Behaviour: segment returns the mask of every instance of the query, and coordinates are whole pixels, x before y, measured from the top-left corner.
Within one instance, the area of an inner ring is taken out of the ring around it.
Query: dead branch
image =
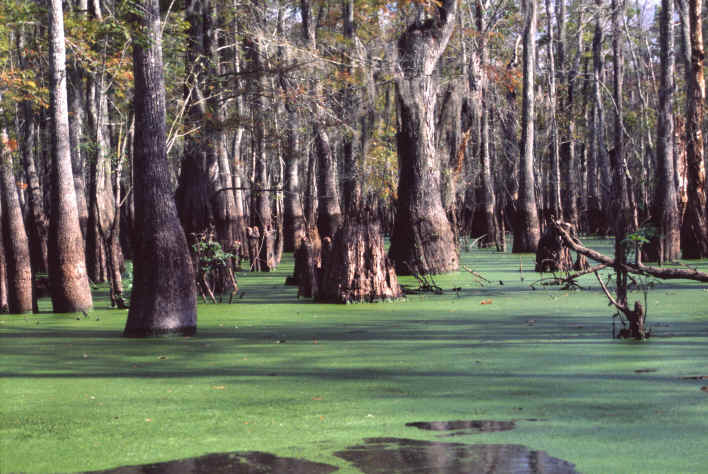
[[[636,264],[626,263],[621,265],[621,269],[630,273],[650,275],[662,279],[686,279],[704,282],[708,282],[708,273],[689,268],[662,268],[640,264]],[[614,259],[582,245],[580,241],[569,234],[560,221],[553,221],[550,225],[554,226],[564,240],[567,245],[575,251],[605,265],[615,267],[617,266]]]

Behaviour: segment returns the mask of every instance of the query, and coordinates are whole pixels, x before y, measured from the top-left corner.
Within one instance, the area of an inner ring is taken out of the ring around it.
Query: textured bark
[[[703,72],[704,50],[702,28],[702,0],[688,0],[688,8],[690,31],[691,60],[686,79],[688,85],[686,123],[687,155],[688,200],[681,229],[681,247],[683,259],[696,259],[708,257],[708,220],[706,205],[705,183],[706,179],[704,156],[703,125],[705,97],[706,97],[704,76]]]
[[[26,232],[18,195],[17,186],[15,181],[11,151],[7,148],[8,138],[4,126],[0,134],[0,183],[2,195],[2,235],[4,247],[7,281],[8,307],[10,314],[20,314],[33,311],[32,287],[32,275],[28,237]]]
[[[69,125],[70,143],[72,166],[80,227],[84,237],[86,237],[89,214],[89,210],[87,198],[87,186],[85,176],[85,151],[82,150],[82,139],[84,132],[84,104],[82,99],[84,84],[83,74],[77,68],[73,67],[68,70],[69,81],[68,86],[68,93],[69,107],[71,111],[69,118]]]
[[[561,160],[564,165],[562,169],[563,177],[562,202],[565,219],[577,228],[580,224],[578,205],[578,196],[583,188],[582,180],[579,176],[578,158],[580,143],[576,142],[575,111],[575,95],[577,78],[580,67],[580,61],[583,51],[583,36],[582,31],[578,31],[575,57],[566,76],[567,92],[566,99],[560,109],[565,111],[564,121],[568,126],[560,128],[564,134],[561,140]],[[565,0],[557,0],[559,6],[558,10],[559,36],[559,63],[563,69],[569,66],[565,64],[565,44],[566,40],[565,19]],[[581,15],[579,22],[582,23],[583,19]]]
[[[189,130],[197,130],[185,137],[184,152],[178,186],[176,193],[176,200],[181,222],[190,243],[194,243],[196,234],[204,232],[213,220],[212,209],[210,201],[210,179],[216,174],[217,160],[213,132],[214,124],[207,120],[207,116],[216,112],[211,106],[208,76],[214,73],[210,51],[211,41],[211,19],[209,14],[209,0],[188,0],[186,7],[186,19],[189,24],[186,60],[188,67],[188,77],[184,89],[184,97],[186,101],[185,127]]]
[[[550,198],[545,208],[547,212],[554,216],[562,216],[561,189],[560,156],[560,143],[558,117],[558,100],[556,70],[555,36],[552,22],[551,5],[551,0],[545,0],[545,4],[547,16],[548,26],[547,30],[549,38],[548,48],[549,86],[548,96],[550,107],[549,113],[551,122],[550,169]]]
[[[523,72],[522,123],[521,152],[519,166],[519,183],[518,204],[513,231],[514,239],[512,251],[516,253],[527,252],[535,252],[540,238],[540,228],[536,203],[536,197],[534,171],[534,141],[535,137],[534,120],[534,87],[536,24],[537,19],[536,0],[524,0],[524,7],[526,16],[523,37]]]
[[[656,184],[651,221],[657,232],[646,249],[645,259],[651,261],[670,262],[680,257],[680,218],[675,181],[674,156],[674,134],[673,103],[674,81],[673,0],[662,0],[660,22],[660,55],[661,63],[660,76],[659,107],[657,119],[657,133]]]
[[[434,18],[411,24],[400,37],[397,44],[399,59],[400,75],[396,82],[397,101],[399,110],[397,144],[399,167],[398,197],[396,219],[389,255],[399,273],[435,274],[455,270],[458,266],[458,257],[454,235],[441,200],[440,173],[440,160],[436,153],[434,140],[435,124],[435,104],[439,85],[435,75],[437,61],[445,49],[454,28],[457,11],[457,0],[444,0],[438,8]]]
[[[613,96],[615,104],[614,111],[614,147],[612,151],[613,181],[613,191],[612,195],[615,208],[614,213],[616,292],[617,302],[621,305],[627,306],[627,272],[623,267],[627,260],[628,247],[625,241],[628,234],[634,231],[630,198],[630,191],[627,166],[624,147],[623,102],[623,55],[621,25],[622,17],[624,13],[624,0],[612,0],[613,48]]]
[[[362,302],[370,302],[400,298],[402,294],[395,271],[386,256],[382,234],[378,220],[372,217],[370,211],[366,210],[361,212],[351,212],[333,240],[333,246],[326,266],[323,266],[319,284],[319,291],[315,298],[319,301],[339,303]]]
[[[301,200],[302,192],[300,181],[301,151],[299,148],[299,143],[297,131],[297,119],[294,113],[289,112],[288,127],[286,134],[287,145],[285,152],[285,185],[284,208],[284,235],[285,239],[284,246],[284,251],[294,251],[299,242],[305,237],[305,222],[303,205]]]
[[[539,241],[538,248],[536,254],[536,261],[535,272],[568,272],[574,267],[569,247],[564,243],[562,235],[558,232],[554,226],[547,226]],[[572,227],[568,226],[567,231],[573,235]]]
[[[265,112],[267,107],[265,93],[267,87],[264,76],[265,66],[262,59],[263,51],[262,39],[256,34],[243,40],[247,58],[256,72],[255,89],[252,110],[253,121],[254,173],[253,191],[251,197],[251,225],[258,228],[261,241],[258,257],[260,271],[270,272],[276,268],[275,254],[275,229],[273,223],[270,193],[264,190],[269,189],[268,158],[268,153],[266,149],[266,117]],[[251,255],[252,260],[257,257]]]
[[[165,89],[163,73],[161,29],[158,0],[145,0],[141,34],[146,36],[139,41],[134,41],[133,54],[135,85],[134,103],[135,115],[134,159],[135,199],[135,224],[136,238],[134,256],[134,281],[130,308],[124,334],[128,337],[143,337],[171,333],[190,335],[196,333],[197,321],[195,276],[185,234],[180,224],[170,184],[165,144],[166,125],[165,114]]]
[[[332,150],[328,134],[321,125],[316,124],[314,128],[315,138],[315,146],[318,163],[318,215],[317,222],[318,230],[321,236],[334,236],[341,225],[343,220],[339,197],[336,163]]]
[[[5,314],[8,310],[8,295],[7,272],[7,266],[3,238],[0,238],[0,312]],[[2,216],[2,206],[0,203],[0,236],[3,231],[1,218]]]
[[[359,126],[344,141],[345,192],[348,196],[344,223],[333,236],[331,248],[323,258],[323,264],[316,296],[318,300],[338,303],[369,302],[399,298],[402,294],[393,266],[387,258],[379,219],[374,210],[365,207],[360,172],[373,124],[373,78],[365,71],[357,71],[352,59],[346,67],[350,74],[367,77],[366,90],[349,88],[345,93],[346,108],[350,114],[349,122]],[[358,42],[353,18],[354,1],[346,0],[344,12],[344,34],[358,50]]]
[[[83,238],[81,234],[73,176],[70,147],[67,96],[63,16],[61,0],[51,0],[48,11],[50,66],[51,137],[52,141],[52,211],[50,220],[49,243],[48,253],[53,311],[60,313],[89,309],[93,305],[86,269]]]
[[[29,237],[31,262],[35,272],[48,273],[48,241],[49,221],[44,210],[43,197],[34,158],[35,138],[35,128],[31,104],[25,102],[20,105],[22,115],[21,138],[20,142],[22,157],[22,161],[28,186],[27,199],[29,210],[27,217],[27,228]]]
[[[30,255],[33,272],[48,273],[48,233],[49,221],[44,209],[43,196],[43,190],[40,184],[34,157],[36,144],[36,118],[30,101],[22,101],[19,106],[19,111],[21,122],[18,130],[20,137],[20,151],[27,184],[27,203],[28,209],[26,226],[29,238]],[[25,69],[29,67],[25,56],[22,52],[26,46],[26,33],[21,31],[18,35],[18,54],[21,66]]]
[[[94,73],[89,77],[88,98],[87,102],[88,108],[87,113],[93,147],[90,154],[89,165],[89,196],[88,219],[85,233],[87,266],[89,278],[95,282],[105,282],[109,279],[104,236],[112,226],[115,215],[115,203],[111,181],[111,169],[109,131],[106,125],[109,121],[108,112],[108,100],[103,79]],[[99,17],[99,13],[94,16]]]

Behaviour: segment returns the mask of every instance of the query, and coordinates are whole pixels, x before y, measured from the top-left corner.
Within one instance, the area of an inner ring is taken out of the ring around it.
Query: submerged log
[[[349,216],[332,241],[331,248],[323,259],[323,263],[319,286],[319,293],[315,296],[318,301],[339,303],[362,302],[369,302],[398,299],[403,295],[393,266],[387,257],[380,225],[378,219],[369,217],[369,213],[362,211]]]

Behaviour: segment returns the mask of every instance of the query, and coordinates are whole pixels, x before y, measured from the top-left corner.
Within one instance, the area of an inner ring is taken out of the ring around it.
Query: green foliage
[[[126,260],[124,266],[124,270],[121,276],[123,288],[123,296],[128,299],[129,299],[132,291],[134,274],[133,273],[133,262]]]
[[[235,257],[234,253],[227,252],[222,249],[221,244],[213,239],[213,235],[210,233],[202,236],[192,245],[193,252],[198,256],[200,264],[200,270],[205,274],[209,274],[219,268],[224,268],[228,266],[231,259]]]

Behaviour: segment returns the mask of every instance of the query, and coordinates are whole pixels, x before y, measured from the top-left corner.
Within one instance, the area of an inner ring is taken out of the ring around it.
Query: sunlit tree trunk
[[[674,77],[673,0],[662,0],[660,22],[660,57],[661,63],[660,76],[659,107],[657,119],[657,137],[656,182],[651,222],[656,228],[656,232],[647,248],[647,259],[662,263],[672,261],[680,257],[680,219],[675,181],[674,156],[674,143],[673,94],[675,86]]]
[[[51,0],[48,8],[50,76],[50,86],[52,141],[52,209],[49,236],[49,265],[53,311],[62,313],[89,309],[93,304],[86,269],[83,238],[81,234],[73,177],[70,147],[67,96],[63,13],[61,0]]]
[[[703,69],[704,51],[702,28],[702,0],[688,0],[688,10],[690,30],[691,64],[687,72],[687,103],[686,126],[687,149],[688,200],[681,231],[681,248],[683,258],[695,259],[708,257],[708,225],[706,212],[705,173],[703,129],[704,107],[706,94]]]
[[[518,206],[515,218],[513,252],[535,252],[540,238],[540,229],[536,201],[534,170],[534,141],[535,137],[534,118],[534,81],[536,50],[535,46],[537,17],[536,0],[524,0],[525,22],[523,40],[523,83],[521,121],[522,132],[519,171],[519,181]]]
[[[8,308],[10,313],[17,314],[31,312],[33,308],[32,287],[32,275],[28,237],[26,232],[14,174],[12,152],[4,124],[0,129],[0,188],[2,195],[2,234],[6,268],[7,282]]]
[[[398,199],[395,225],[389,254],[399,273],[435,274],[455,270],[458,266],[458,257],[454,235],[441,200],[441,164],[435,149],[435,108],[440,79],[436,77],[437,62],[447,46],[456,22],[457,0],[444,0],[437,8],[433,19],[411,23],[400,37],[397,43],[400,74],[396,82],[397,100],[399,112],[397,142],[399,165]]]

